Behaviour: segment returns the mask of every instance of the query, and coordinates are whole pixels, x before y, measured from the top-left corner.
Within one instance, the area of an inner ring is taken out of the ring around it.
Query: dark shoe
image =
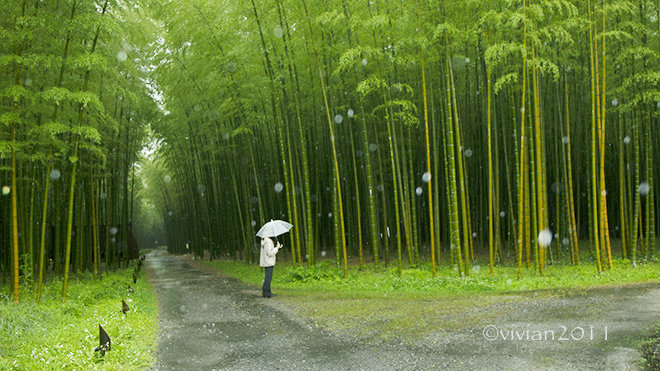
[[[278,295],[273,294],[272,293],[270,297],[274,297]]]

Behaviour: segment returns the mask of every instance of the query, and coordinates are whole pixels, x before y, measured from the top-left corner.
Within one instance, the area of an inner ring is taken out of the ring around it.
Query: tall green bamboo
[[[369,205],[369,215],[371,236],[372,250],[374,263],[377,267],[379,264],[379,245],[375,199],[372,170],[372,161],[369,147],[370,147],[369,139],[366,123],[366,115],[365,115],[363,98],[360,96],[360,116],[362,124],[362,128],[364,143],[364,148],[367,176],[367,182]]]
[[[455,263],[457,266],[459,275],[462,277],[465,275],[461,250],[462,246],[460,233],[458,196],[457,173],[457,166],[455,142],[455,130],[454,115],[456,111],[453,109],[452,88],[453,84],[452,82],[450,54],[449,50],[450,46],[448,41],[448,37],[445,33],[445,53],[446,75],[447,105],[447,112],[448,116],[446,133],[447,139],[446,143],[448,156],[448,174],[447,179],[449,191],[450,203],[450,218],[451,250],[455,257]]]
[[[264,38],[260,20],[254,0],[251,0],[253,11],[257,24],[261,40],[264,57],[271,91],[271,97],[276,123],[280,147],[283,170],[286,196],[287,200],[287,207],[288,215],[293,215],[291,201],[294,191],[293,187],[290,183],[289,168],[284,141],[284,134],[282,128],[282,120],[280,114],[279,99],[275,96],[274,73],[270,59],[267,46]],[[292,263],[295,268],[296,266],[296,247],[294,243],[292,246]]]
[[[494,262],[495,258],[494,253],[494,234],[495,214],[493,200],[493,192],[494,184],[496,181],[493,174],[493,150],[492,145],[493,141],[492,136],[491,102],[492,93],[491,80],[492,73],[491,69],[490,60],[487,67],[487,130],[488,152],[488,223],[489,245],[489,263],[490,275],[494,276]],[[491,40],[491,30],[489,25],[488,27],[488,45],[490,48]]]
[[[340,222],[340,230],[341,234],[344,265],[344,273],[345,279],[348,275],[347,257],[346,244],[346,236],[344,224],[344,217],[342,197],[341,186],[341,179],[339,169],[339,165],[336,148],[335,139],[328,101],[325,86],[321,64],[319,58],[318,51],[316,47],[312,25],[307,6],[306,1],[302,0],[308,25],[317,66],[325,105],[325,109],[329,128],[331,143],[333,157],[335,184],[337,191],[337,198]]]
[[[568,79],[565,75],[564,82],[564,90],[566,117],[565,131],[565,142],[562,137],[563,145],[562,149],[564,154],[564,178],[567,184],[565,194],[569,220],[569,240],[572,262],[575,266],[579,264],[579,253],[578,246],[577,225],[575,216],[573,192],[572,162],[571,149],[572,141],[571,141],[569,96],[568,91]]]
[[[591,226],[592,236],[592,240],[597,267],[598,272],[603,271],[600,248],[600,241],[599,236],[600,227],[598,207],[600,202],[598,193],[599,189],[598,184],[597,158],[598,140],[597,135],[598,123],[597,116],[599,113],[596,106],[597,102],[596,86],[595,55],[598,49],[594,49],[595,45],[595,37],[593,29],[594,24],[589,30],[590,52],[591,90],[592,108],[591,131],[591,212],[592,222]],[[592,10],[590,0],[588,3],[590,13]]]
[[[526,189],[527,190],[526,184],[527,164],[526,157],[527,151],[526,144],[527,140],[525,136],[525,108],[527,69],[526,41],[527,35],[527,23],[525,22],[523,26],[523,58],[522,91],[521,116],[520,151],[519,159],[518,188],[518,229],[517,247],[518,256],[517,254],[518,263],[517,278],[521,280],[523,253],[524,248],[527,244],[525,232],[529,228],[525,222]],[[523,0],[523,16],[526,17],[526,1]]]
[[[67,230],[66,251],[65,255],[64,276],[62,294],[62,300],[66,302],[66,296],[68,280],[70,260],[71,250],[74,204],[74,193],[76,181],[76,173],[77,165],[79,161],[78,157],[78,153],[80,138],[80,133],[75,136],[74,150],[73,155],[70,159],[72,162],[71,177],[70,181],[68,211]],[[91,70],[91,66],[86,69],[83,85],[82,92],[86,93],[88,89],[89,81]],[[91,46],[90,55],[94,53],[96,48],[101,29],[101,26],[98,26]],[[84,109],[84,104],[80,103],[78,110],[77,126],[80,128],[82,125]],[[101,16],[105,15],[110,1],[106,0],[102,8]]]
[[[19,303],[19,252],[18,229],[18,190],[16,177],[17,173],[17,137],[19,108],[19,97],[14,95],[13,104],[13,113],[11,143],[11,197],[12,239],[13,254],[12,265],[12,290],[15,303]],[[17,58],[14,87],[20,87],[20,77],[21,65],[20,61],[22,54],[22,49],[23,45],[21,40],[18,45],[18,49],[16,54]],[[24,0],[21,9],[21,18],[25,18],[26,5],[26,1]],[[23,29],[23,22],[19,22],[21,32]]]
[[[645,170],[646,174],[646,187],[648,187],[648,191],[645,190],[645,209],[646,213],[645,217],[646,225],[646,232],[647,250],[646,259],[651,260],[654,256],[656,246],[655,215],[655,201],[653,165],[654,164],[653,151],[652,129],[650,124],[652,119],[649,114],[649,126],[647,127],[646,144],[646,160],[645,158],[646,168]]]

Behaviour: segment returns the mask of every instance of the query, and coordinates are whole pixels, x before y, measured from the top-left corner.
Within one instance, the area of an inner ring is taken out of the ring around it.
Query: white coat
[[[273,242],[270,238],[266,237],[261,240],[260,264],[261,267],[267,267],[274,266],[276,261],[276,255],[279,249],[275,247]]]

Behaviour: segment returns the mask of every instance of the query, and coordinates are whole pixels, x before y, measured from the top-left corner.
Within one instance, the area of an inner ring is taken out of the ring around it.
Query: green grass
[[[596,287],[655,282],[660,282],[660,264],[656,262],[644,263],[632,268],[629,261],[614,260],[614,269],[598,274],[594,263],[585,263],[578,266],[567,264],[555,264],[547,267],[543,277],[532,268],[523,268],[522,278],[518,280],[516,266],[497,266],[493,276],[489,275],[488,265],[470,267],[470,277],[460,278],[454,270],[445,265],[439,268],[434,279],[428,262],[416,267],[404,267],[399,276],[396,268],[377,267],[368,263],[361,272],[356,265],[349,265],[348,278],[344,278],[343,270],[334,267],[334,261],[326,260],[312,268],[302,267],[293,270],[289,264],[279,262],[275,269],[272,287],[279,300],[289,304],[299,314],[326,328],[344,330],[355,335],[388,340],[394,338],[413,341],[433,332],[473,327],[504,314],[495,304],[503,302],[521,302],[552,296],[562,296],[574,292]],[[242,262],[217,260],[203,263],[226,275],[236,277],[258,290],[263,280],[262,270],[256,265],[249,266]],[[480,310],[490,306],[488,311]]]
[[[8,289],[0,291],[0,365],[1,370],[140,370],[150,367],[155,360],[158,330],[158,304],[152,287],[143,271],[136,285],[132,284],[133,267],[110,274],[95,282],[90,274],[74,275],[69,279],[67,302],[61,302],[62,279],[56,279],[43,288],[41,303],[37,305],[32,294],[24,289],[21,294],[21,303],[15,305],[7,295]],[[94,350],[99,344],[99,325],[102,325],[111,338],[113,348],[102,357],[96,356]],[[127,315],[120,312],[122,299],[126,301],[131,310]],[[127,284],[134,287],[134,293],[128,293]]]

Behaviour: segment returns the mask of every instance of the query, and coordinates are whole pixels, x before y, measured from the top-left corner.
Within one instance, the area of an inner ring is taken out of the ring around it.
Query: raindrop
[[[295,186],[294,189],[294,195],[300,195],[302,192],[302,188],[298,186]]]
[[[631,142],[631,138],[629,136],[625,136],[623,140],[624,144],[629,144]]]
[[[367,59],[366,58],[362,60],[362,65],[365,66],[367,65]]]
[[[562,243],[567,246],[569,245],[570,241],[568,238],[563,238]]]
[[[341,114],[337,114],[334,118],[335,123],[340,124],[343,122],[343,116]]]
[[[467,158],[469,158],[473,155],[473,151],[470,149],[466,149],[464,153]]]
[[[638,191],[641,196],[646,196],[649,194],[650,188],[649,184],[647,182],[643,182],[639,184]]]
[[[123,50],[121,50],[117,53],[116,57],[118,61],[122,62],[126,61],[127,57],[127,53]]]
[[[113,236],[110,240],[111,243],[115,243],[116,241],[116,240]]]
[[[511,279],[507,279],[506,284],[508,285],[506,286],[511,286],[513,282]]]
[[[560,182],[556,182],[551,185],[551,188],[554,193],[561,193],[563,189],[563,184]]]
[[[377,149],[377,144],[373,143],[372,142],[369,146],[369,150],[372,152],[375,152]]]
[[[428,183],[431,179],[431,173],[429,172],[425,172],[422,177],[422,181],[425,183]]]
[[[468,59],[462,56],[454,56],[451,61],[453,69],[453,70],[457,72],[463,70],[466,66],[466,60]]]
[[[100,194],[100,198],[102,199],[106,199],[107,197],[107,193],[105,192],[101,192]]]
[[[24,83],[25,86],[31,86],[32,84],[32,80],[29,78],[25,78]]]
[[[468,57],[465,58],[465,63],[468,64],[470,63],[470,58]]]
[[[203,309],[207,309],[208,306],[205,302],[202,306]]]
[[[179,309],[181,311],[179,312],[184,312],[186,311],[185,306],[186,305],[181,305]]]
[[[312,202],[316,202],[318,199],[318,197],[314,194],[310,196],[310,201]]]
[[[282,183],[279,182],[275,184],[274,187],[275,192],[279,193],[282,192],[282,191],[284,187]]]
[[[169,183],[171,181],[171,177],[169,175],[165,175],[167,176],[164,176],[163,180],[165,183]]]
[[[564,136],[562,139],[562,143],[565,144],[569,144],[569,140],[568,136]]]
[[[475,238],[477,237],[477,233],[475,232],[473,232],[472,237]]]
[[[522,107],[520,111],[522,111],[520,112],[524,114],[525,110],[525,107]]]
[[[348,117],[353,117],[354,113],[354,110],[352,109],[348,109],[347,114]]]
[[[155,204],[152,204],[151,207],[153,209],[155,209]]]
[[[59,179],[61,175],[61,172],[57,169],[52,169],[49,176],[51,180],[53,180],[54,181]]]
[[[476,265],[472,267],[472,271],[477,274],[479,273],[481,269],[479,265]]]
[[[256,226],[256,221],[254,220],[251,221],[251,226],[254,226],[252,227]]]
[[[657,107],[660,111],[660,101],[658,101],[657,106]]]
[[[613,107],[617,107],[619,104],[619,103],[618,99],[613,99],[611,104],[612,104]]]
[[[543,229],[539,234],[537,240],[539,244],[539,246],[544,247],[545,247],[549,246],[552,240],[552,233],[551,231],[547,229]]]
[[[384,188],[382,184],[378,184],[376,188],[378,192],[382,192]]]
[[[322,257],[325,257],[326,253],[325,251],[322,251],[321,254]]]
[[[9,194],[11,189],[10,188],[9,186],[3,186],[2,189],[2,194],[5,196]]]
[[[194,111],[198,112],[202,110],[202,106],[200,104],[196,104],[194,107]]]
[[[333,214],[332,213],[328,213],[328,218],[332,218]]]
[[[231,136],[230,135],[229,133],[224,133],[223,135],[223,139],[225,140],[229,140]]]
[[[273,32],[275,37],[280,38],[282,38],[284,34],[284,32],[282,28],[279,25],[275,27]]]
[[[206,189],[206,188],[203,184],[199,184],[197,187],[198,192],[201,194],[205,193]]]
[[[169,211],[168,214],[168,216],[172,216],[173,215],[172,211]]]
[[[252,197],[251,200],[252,203],[255,204],[258,202],[258,198],[255,196],[256,197]]]
[[[356,154],[356,157],[361,158],[363,156],[363,152],[359,150],[357,150],[355,154]]]
[[[111,227],[109,230],[109,234],[113,236],[118,232],[118,229],[115,227]]]
[[[501,218],[504,218],[506,214],[504,211],[501,211],[499,214]]]
[[[417,187],[415,191],[415,192],[418,196],[422,195],[423,191],[422,187]]]
[[[607,192],[606,190],[602,190],[601,192],[601,196],[605,197],[607,196]]]

